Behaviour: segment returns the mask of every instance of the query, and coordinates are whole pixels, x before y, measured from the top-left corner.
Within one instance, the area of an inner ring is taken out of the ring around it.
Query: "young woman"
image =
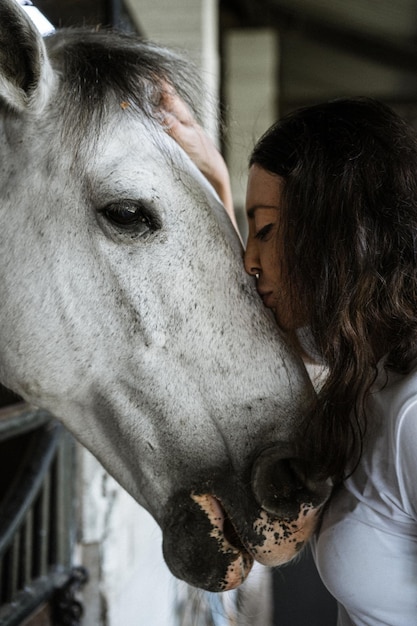
[[[250,228],[244,262],[247,271],[256,277],[258,290],[265,305],[273,310],[278,324],[297,344],[303,356],[325,362],[328,374],[319,392],[316,406],[306,422],[304,438],[326,476],[332,476],[337,486],[322,519],[313,547],[320,576],[339,604],[338,626],[417,626],[417,140],[413,130],[386,106],[373,100],[360,98],[338,100],[298,110],[271,127],[255,146],[250,159],[246,212]],[[184,148],[218,190],[227,187],[227,173],[214,148],[174,95],[167,100],[169,132]]]

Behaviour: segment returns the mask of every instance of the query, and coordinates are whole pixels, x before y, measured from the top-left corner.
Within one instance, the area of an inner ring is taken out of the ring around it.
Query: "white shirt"
[[[370,427],[360,464],[353,474],[332,498],[324,516],[318,537],[313,544],[317,566],[324,583],[339,603],[338,626],[417,626],[417,370],[404,377],[390,373],[386,387],[370,395],[367,405]]]

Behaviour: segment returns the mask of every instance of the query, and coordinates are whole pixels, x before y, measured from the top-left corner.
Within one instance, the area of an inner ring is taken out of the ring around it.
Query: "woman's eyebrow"
[[[279,208],[277,205],[273,205],[257,204],[258,205],[254,205],[247,209],[247,217],[251,219],[252,218],[254,217],[255,213],[258,209],[270,209],[279,210]]]

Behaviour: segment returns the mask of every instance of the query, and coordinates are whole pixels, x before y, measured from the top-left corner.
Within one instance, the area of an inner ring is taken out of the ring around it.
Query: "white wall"
[[[94,457],[80,446],[78,452],[78,473],[82,496],[79,502],[78,522],[79,531],[76,561],[89,569],[90,581],[83,591],[84,617],[83,626],[160,626],[176,626],[173,610],[176,604],[177,584],[164,563],[161,550],[161,532],[151,516],[130,497],[105,471]]]

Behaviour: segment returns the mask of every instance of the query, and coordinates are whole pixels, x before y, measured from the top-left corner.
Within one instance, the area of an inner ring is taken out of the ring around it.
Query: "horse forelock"
[[[69,139],[72,144],[83,139],[88,134],[90,142],[92,125],[97,132],[112,103],[125,110],[127,114],[141,114],[147,121],[154,122],[158,120],[158,107],[162,92],[167,83],[173,86],[191,108],[198,119],[202,92],[196,72],[191,62],[172,51],[134,36],[108,31],[92,31],[85,29],[61,29],[57,34],[47,38],[46,43],[53,68],[58,72],[60,83],[56,101],[51,104],[61,112],[63,138]]]

